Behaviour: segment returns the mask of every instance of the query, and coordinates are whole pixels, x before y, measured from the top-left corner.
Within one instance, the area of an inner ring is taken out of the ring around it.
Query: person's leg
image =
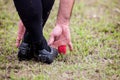
[[[50,47],[48,45],[43,35],[42,28],[43,28],[42,25],[42,4],[41,0],[14,0],[15,5],[19,15],[26,29],[26,31],[28,31],[31,37],[33,44],[35,52],[34,56],[40,61],[47,63],[52,63],[55,58],[58,54],[57,50]],[[30,49],[28,42],[27,44],[23,42],[22,41],[20,48],[19,47],[20,51],[19,50],[18,55],[19,53],[23,53],[22,55],[20,54],[20,56],[24,56],[24,53],[28,52],[29,52],[29,47]]]
[[[39,48],[42,50],[43,49],[49,50],[49,48],[45,39],[43,35],[42,28],[42,4],[41,0],[14,0],[15,5],[19,15],[22,21],[25,26],[26,30],[29,32],[29,36],[30,34],[32,38],[32,42],[36,42],[34,43],[38,42],[42,44],[43,44],[45,45],[41,45]]]
[[[43,25],[43,28],[50,14],[50,12],[53,6],[55,0],[42,0],[43,13],[42,17],[43,21],[42,27]]]
[[[43,7],[42,11],[42,15],[43,13],[42,18],[42,28],[44,28],[44,26],[50,14],[50,12],[53,6],[55,0],[42,0],[42,9]],[[32,42],[31,37],[29,33],[29,32],[26,31],[24,35],[23,41],[26,42]]]

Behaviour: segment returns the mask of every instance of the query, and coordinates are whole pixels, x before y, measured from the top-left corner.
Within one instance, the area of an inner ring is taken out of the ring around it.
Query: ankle
[[[40,42],[33,43],[34,48],[37,50],[43,50],[44,49],[50,52],[51,50],[46,41],[38,41]]]

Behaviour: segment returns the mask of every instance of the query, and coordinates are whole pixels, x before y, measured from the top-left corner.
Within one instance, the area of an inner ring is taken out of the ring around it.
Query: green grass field
[[[16,40],[18,26],[17,25],[19,18],[13,4],[12,0],[0,0],[0,80],[120,80],[120,1],[118,0],[76,0],[71,21],[71,25],[70,25],[72,40],[74,48],[73,52],[67,51],[67,55],[63,56],[59,56],[51,65],[40,63],[33,61],[27,61],[19,62],[17,58],[17,49],[15,46],[15,38]],[[52,30],[54,27],[58,8],[59,0],[56,0],[52,11],[48,21],[47,22],[44,29],[44,34],[47,40],[48,38],[49,40],[49,34]]]

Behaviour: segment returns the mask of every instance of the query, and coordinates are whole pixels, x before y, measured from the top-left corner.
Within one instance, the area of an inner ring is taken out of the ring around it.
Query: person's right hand
[[[53,30],[50,36],[50,38],[48,42],[49,45],[55,48],[57,48],[62,45],[67,45],[72,52],[73,49],[71,40],[70,33],[69,26],[63,25],[57,25]]]
[[[19,47],[20,43],[23,38],[25,32],[25,28],[21,20],[20,19],[18,26],[18,31],[16,41],[16,47]]]

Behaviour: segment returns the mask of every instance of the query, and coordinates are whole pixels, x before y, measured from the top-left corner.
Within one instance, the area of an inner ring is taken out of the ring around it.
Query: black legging
[[[54,3],[54,0],[14,0],[15,6],[22,21],[25,26],[26,30],[24,37],[24,41],[27,41],[25,42],[29,41],[32,42],[30,41],[35,42],[43,42],[41,43],[45,45],[46,43],[47,45],[47,43],[43,35],[43,28],[47,20],[51,9]]]

